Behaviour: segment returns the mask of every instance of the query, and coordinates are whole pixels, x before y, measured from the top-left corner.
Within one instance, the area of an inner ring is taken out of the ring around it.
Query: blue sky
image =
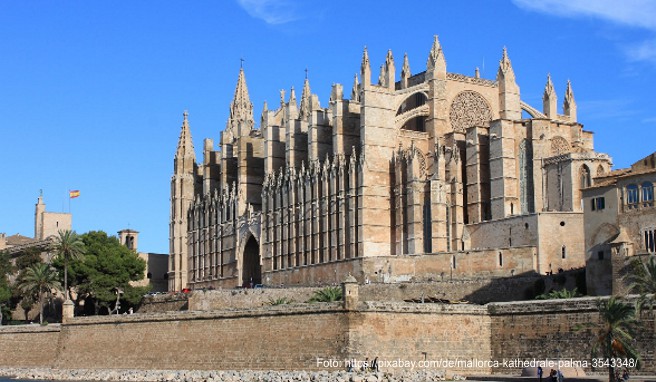
[[[447,71],[472,75],[478,66],[484,78],[494,79],[504,45],[509,51],[523,100],[541,110],[541,99],[548,72],[553,80],[561,108],[567,79],[571,80],[579,108],[578,115],[586,130],[594,131],[596,150],[612,155],[616,167],[625,167],[656,150],[656,0],[582,0],[374,1],[240,0],[69,2],[21,1],[0,1],[0,114],[2,121],[0,137],[0,232],[33,236],[34,204],[42,188],[48,211],[69,211],[68,189],[79,189],[82,196],[72,201],[73,228],[79,232],[101,229],[111,234],[126,227],[140,231],[139,250],[167,254],[170,183],[174,155],[184,109],[188,110],[198,161],[204,137],[217,141],[227,119],[242,57],[257,121],[266,100],[272,108],[279,103],[279,90],[294,87],[300,91],[307,67],[312,90],[326,107],[332,83],[342,83],[349,95],[354,73],[358,72],[363,48],[367,45],[375,79],[388,49],[392,49],[399,71],[404,53],[408,54],[412,73],[423,72],[434,35],[439,35],[447,62]]]

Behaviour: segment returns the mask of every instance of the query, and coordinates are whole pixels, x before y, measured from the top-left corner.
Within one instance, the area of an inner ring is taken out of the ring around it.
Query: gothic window
[[[605,171],[604,167],[600,164],[597,168],[597,171],[596,176],[601,176],[605,175]]]
[[[449,117],[453,130],[459,132],[465,132],[467,128],[475,126],[488,126],[493,117],[490,106],[482,95],[473,91],[463,91],[457,95],[451,103]]]
[[[591,186],[590,170],[589,169],[586,165],[582,165],[579,172],[580,182],[580,187],[581,189],[586,188]]]
[[[520,145],[519,150],[520,187],[520,201],[522,213],[530,213],[534,212],[533,174],[532,161],[533,154],[532,153],[532,146],[528,140],[524,139]]]
[[[626,202],[630,209],[636,206],[638,202],[638,186],[634,184],[631,184],[626,187]]]
[[[650,182],[644,182],[641,186],[641,202],[642,200],[644,206],[653,206],[654,195],[654,191],[653,184]]]

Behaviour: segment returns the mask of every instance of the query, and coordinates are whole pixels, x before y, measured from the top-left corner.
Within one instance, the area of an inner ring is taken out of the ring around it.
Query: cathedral
[[[334,84],[326,106],[322,106],[306,77],[299,101],[293,87],[288,94],[281,90],[279,105],[270,109],[266,102],[257,128],[243,68],[240,70],[227,124],[216,147],[212,139],[204,139],[202,163],[196,160],[187,113],[184,113],[171,182],[169,290],[267,285],[321,285],[337,283],[350,274],[360,282],[404,282],[549,273],[585,267],[582,190],[591,185],[591,178],[610,172],[611,158],[593,150],[593,135],[577,121],[577,107],[571,84],[567,82],[560,114],[555,87],[547,75],[541,111],[523,101],[508,53],[504,48],[495,80],[481,78],[477,69],[473,76],[448,72],[444,52],[436,36],[423,70],[413,75],[407,55],[403,59],[399,76],[392,52],[388,51],[375,82],[367,49],[350,91],[345,94],[342,84]]]

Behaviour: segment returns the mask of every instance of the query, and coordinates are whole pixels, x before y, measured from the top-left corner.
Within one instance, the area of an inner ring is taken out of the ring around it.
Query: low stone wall
[[[141,314],[74,318],[62,327],[61,340],[67,351],[60,353],[53,365],[58,368],[74,368],[80,365],[91,365],[95,368],[173,369],[224,370],[236,369],[275,370],[317,369],[315,357],[321,354],[332,354],[345,357],[348,324],[340,303],[300,304],[245,310],[202,312],[178,312],[163,314]]]
[[[576,287],[577,275],[582,274],[584,270],[576,270],[554,275],[539,275],[532,273],[523,276],[490,278],[460,279],[414,283],[372,283],[359,286],[360,299],[364,301],[398,301],[417,300],[433,298],[454,301],[466,301],[478,304],[483,304],[491,302],[501,302],[533,299],[536,295],[554,288],[561,289],[560,281],[569,289]]]
[[[162,313],[176,311],[188,310],[188,295],[181,293],[172,294],[166,293],[144,297],[140,306],[136,311],[140,313]]]
[[[285,299],[289,302],[296,302],[301,303],[306,302],[313,296],[314,292],[320,289],[319,287],[296,287],[294,288],[266,288],[218,290],[197,290],[192,292],[189,296],[189,303],[188,310],[194,310],[207,311],[225,309],[248,309],[256,307],[262,307],[274,305],[276,300]]]
[[[510,361],[555,360],[590,361],[590,348],[597,335],[589,330],[573,331],[577,324],[599,322],[595,298],[580,299],[491,303],[484,305],[361,301],[344,308],[341,303],[294,304],[242,309],[83,317],[73,318],[65,324],[44,326],[30,325],[0,328],[0,367],[51,367],[68,370],[83,365],[97,369],[287,370],[346,370],[348,361],[364,362],[378,357],[381,371],[397,373],[403,370],[454,371],[460,374],[505,373],[519,375],[524,365],[506,363]],[[643,356],[643,373],[656,373],[653,343],[656,343],[654,313],[645,312],[636,344]]]
[[[596,324],[601,321],[597,306],[598,298],[578,298],[574,299],[489,304],[488,308],[491,319],[491,331],[495,337],[492,343],[492,358],[498,360],[562,360],[581,364],[572,364],[573,367],[580,367],[588,372],[592,370],[592,347],[597,337],[597,333],[590,329],[574,330],[579,325]],[[652,374],[656,372],[656,356],[654,346],[656,342],[655,312],[644,311],[641,316],[639,329],[635,338],[635,345],[642,357],[642,373]],[[493,371],[500,373],[518,373],[522,367],[502,364]]]
[[[59,352],[59,338],[61,326],[58,324],[50,324],[45,326],[41,326],[36,324],[12,326],[0,326],[0,365],[8,365],[18,367],[36,367],[50,365],[54,362]]]

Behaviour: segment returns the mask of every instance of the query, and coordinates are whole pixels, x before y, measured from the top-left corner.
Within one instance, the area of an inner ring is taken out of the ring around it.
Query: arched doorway
[[[242,268],[242,286],[253,286],[261,283],[261,270],[259,249],[259,245],[253,236],[250,236],[244,248]]]

